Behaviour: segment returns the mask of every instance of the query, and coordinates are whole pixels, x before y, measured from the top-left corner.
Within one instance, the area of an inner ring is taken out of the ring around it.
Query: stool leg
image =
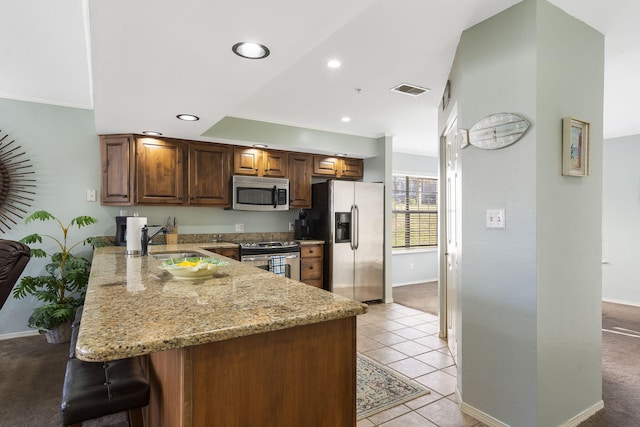
[[[144,425],[143,421],[142,408],[135,408],[128,411],[129,417],[129,421],[130,427],[143,427]]]

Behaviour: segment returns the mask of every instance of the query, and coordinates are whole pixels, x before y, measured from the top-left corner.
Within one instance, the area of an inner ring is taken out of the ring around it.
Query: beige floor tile
[[[444,396],[450,395],[455,392],[457,382],[457,378],[440,371],[436,371],[414,379],[415,381],[420,383]]]
[[[395,321],[404,325],[413,327],[417,325],[421,325],[425,323],[425,322],[421,320],[411,316],[407,317],[404,317],[396,319]]]
[[[437,426],[415,412],[410,412],[406,414],[380,425],[380,427],[437,427]]]
[[[424,313],[414,316],[415,317],[426,322],[439,322],[439,317],[436,315],[435,315],[428,313]]]
[[[422,345],[424,345],[433,349],[439,349],[447,346],[447,341],[438,337],[437,335],[430,335],[418,338],[413,340]]]
[[[380,321],[376,321],[376,322],[372,324],[380,328],[390,331],[402,329],[406,327],[406,325],[404,325],[395,321],[389,319],[385,319]]]
[[[399,312],[404,313],[408,316],[418,315],[425,314],[422,311],[399,305],[398,306],[398,307],[394,309]]]
[[[473,426],[479,422],[473,418],[462,413],[457,404],[447,399],[442,399],[418,409],[414,411],[440,427],[456,427]]]
[[[362,335],[370,337],[374,335],[381,334],[387,332],[386,330],[379,327],[374,324],[368,324],[357,327],[357,333],[358,335]]]
[[[375,427],[375,424],[368,420],[368,419],[365,419],[357,421],[356,427]]]
[[[404,354],[389,347],[382,347],[384,348],[377,349],[364,353],[365,355],[374,359],[385,365],[391,363],[407,358],[408,357]]]
[[[370,335],[369,337],[385,345],[389,346],[403,342],[407,341],[407,339],[391,332],[385,332],[380,334]]]
[[[415,410],[421,407],[446,397],[432,390],[429,394],[421,396],[405,403],[406,406],[413,410]]]
[[[409,356],[416,356],[428,352],[432,351],[431,349],[425,346],[419,344],[412,341],[406,341],[397,344],[391,345],[391,349],[392,348],[401,352]]]
[[[454,365],[454,361],[452,357],[435,350],[416,355],[415,358],[436,368],[441,369]]]
[[[385,346],[385,344],[365,336],[358,336],[357,341],[357,351],[362,353],[376,349],[381,348]]]
[[[439,333],[439,327],[437,324],[429,323],[420,323],[422,324],[414,325],[413,328],[421,331],[426,333],[430,335]]]
[[[399,372],[405,376],[410,378],[414,378],[425,375],[436,370],[435,368],[413,358],[407,358],[399,361],[388,364],[387,366]]]
[[[399,405],[397,406],[373,415],[367,418],[376,425],[379,425],[405,414],[411,411],[411,409],[403,405]]]
[[[407,339],[413,340],[417,340],[419,338],[425,337],[429,335],[425,333],[416,329],[410,327],[406,327],[408,328],[405,328],[394,331],[394,333],[403,337]]]
[[[443,369],[441,369],[441,371],[446,373],[455,377],[457,377],[457,367],[456,365],[452,365]]]

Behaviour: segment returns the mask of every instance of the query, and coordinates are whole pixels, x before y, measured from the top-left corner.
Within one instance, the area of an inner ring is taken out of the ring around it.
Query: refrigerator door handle
[[[352,214],[352,220],[354,223],[354,230],[353,232],[355,236],[355,242],[354,249],[357,250],[359,246],[359,209],[357,205],[354,205],[355,215],[354,217]]]
[[[351,233],[349,242],[351,250],[355,250],[356,248],[355,244],[356,244],[355,240],[356,220],[356,213],[355,209],[356,209],[355,205],[352,205],[350,209],[351,217],[351,228],[350,233]]]

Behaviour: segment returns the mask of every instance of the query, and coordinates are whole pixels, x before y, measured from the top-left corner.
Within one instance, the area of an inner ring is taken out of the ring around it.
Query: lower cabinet
[[[314,244],[312,245],[300,245],[301,263],[301,277],[300,281],[309,285],[320,288],[323,287],[323,244]]]
[[[239,252],[239,248],[204,248],[205,250],[236,260],[240,260]]]

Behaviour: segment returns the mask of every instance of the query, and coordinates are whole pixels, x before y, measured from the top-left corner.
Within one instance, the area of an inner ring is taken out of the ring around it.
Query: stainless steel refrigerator
[[[324,240],[325,259],[323,277],[325,289],[362,302],[383,299],[384,285],[383,263],[384,251],[384,186],[380,183],[371,183],[331,180],[326,182],[313,184],[313,203],[311,213],[312,224],[315,237]]]

